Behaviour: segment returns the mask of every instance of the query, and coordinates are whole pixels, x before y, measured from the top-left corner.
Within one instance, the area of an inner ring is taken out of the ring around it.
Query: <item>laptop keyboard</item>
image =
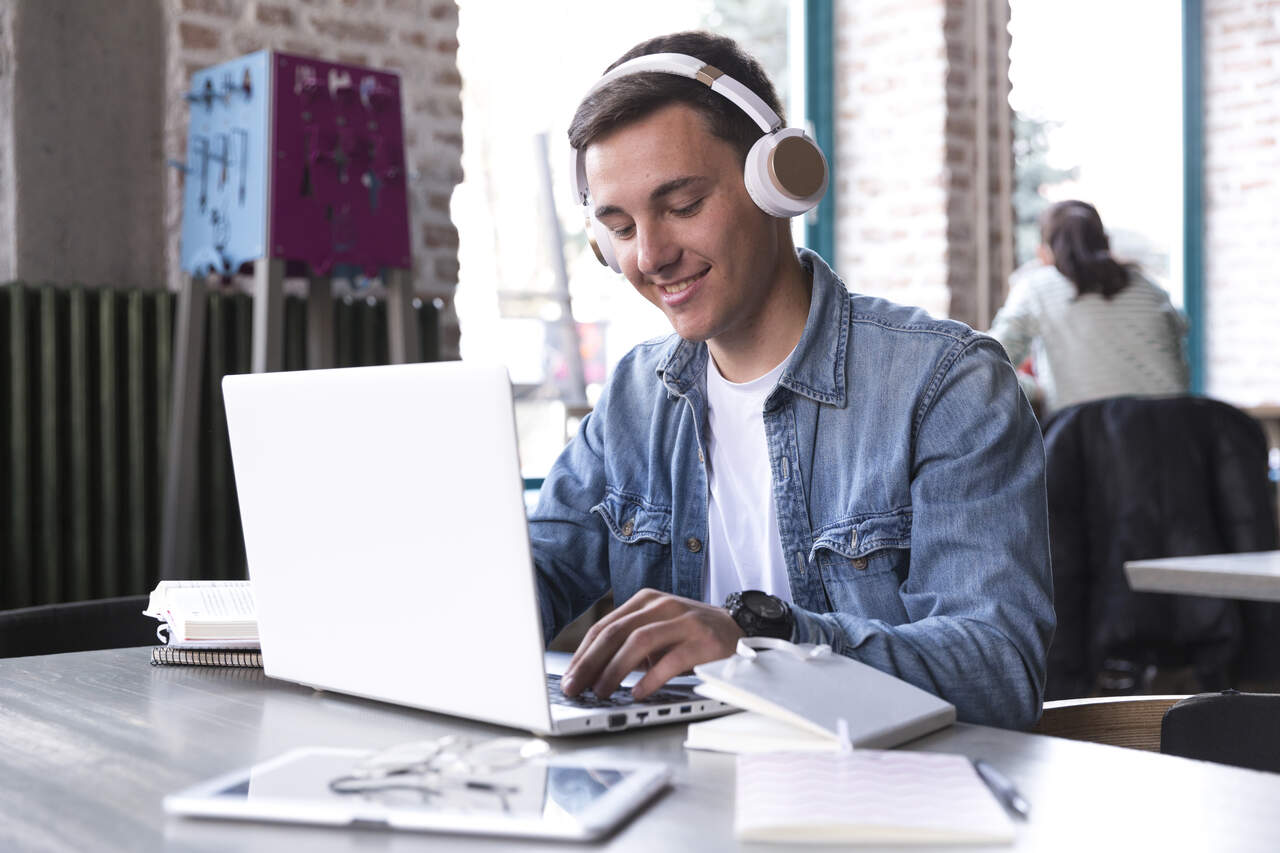
[[[549,698],[552,703],[576,708],[615,708],[620,707],[662,705],[693,701],[701,698],[689,686],[679,685],[663,687],[643,700],[637,700],[632,696],[630,688],[621,687],[608,697],[598,697],[587,691],[575,697],[565,696],[560,687],[560,675],[546,674],[546,680]]]

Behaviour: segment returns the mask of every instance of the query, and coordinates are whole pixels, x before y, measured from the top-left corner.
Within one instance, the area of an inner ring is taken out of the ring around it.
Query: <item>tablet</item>
[[[551,757],[494,773],[483,786],[455,785],[432,790],[400,786],[342,794],[331,790],[330,781],[342,778],[370,752],[350,749],[311,747],[296,749],[264,763],[217,778],[164,798],[164,810],[170,814],[206,818],[225,818],[263,821],[572,840],[594,840],[610,831],[667,785],[670,769],[660,764],[577,760],[570,757]]]

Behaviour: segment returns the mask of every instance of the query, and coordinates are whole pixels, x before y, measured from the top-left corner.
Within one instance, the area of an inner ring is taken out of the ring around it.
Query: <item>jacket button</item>
[[[701,540],[695,537],[689,537],[686,541],[686,546],[691,553],[698,553],[702,550],[703,544]]]
[[[860,557],[853,560],[852,563],[853,567],[857,570],[865,570],[868,564],[866,557]]]
[[[623,536],[632,536],[634,529],[634,520],[628,520],[623,525],[621,529]]]

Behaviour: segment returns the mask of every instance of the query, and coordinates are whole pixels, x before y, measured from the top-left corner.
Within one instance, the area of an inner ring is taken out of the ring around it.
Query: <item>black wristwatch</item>
[[[747,590],[728,594],[724,604],[730,615],[748,637],[763,636],[789,640],[793,634],[794,620],[791,610],[786,601],[758,590]]]

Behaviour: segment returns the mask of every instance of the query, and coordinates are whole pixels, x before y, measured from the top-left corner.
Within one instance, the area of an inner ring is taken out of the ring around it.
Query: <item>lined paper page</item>
[[[869,750],[833,754],[782,752],[740,755],[737,762],[735,831],[739,839],[756,841],[878,843],[1012,843],[1015,826],[965,756],[933,753]]]

